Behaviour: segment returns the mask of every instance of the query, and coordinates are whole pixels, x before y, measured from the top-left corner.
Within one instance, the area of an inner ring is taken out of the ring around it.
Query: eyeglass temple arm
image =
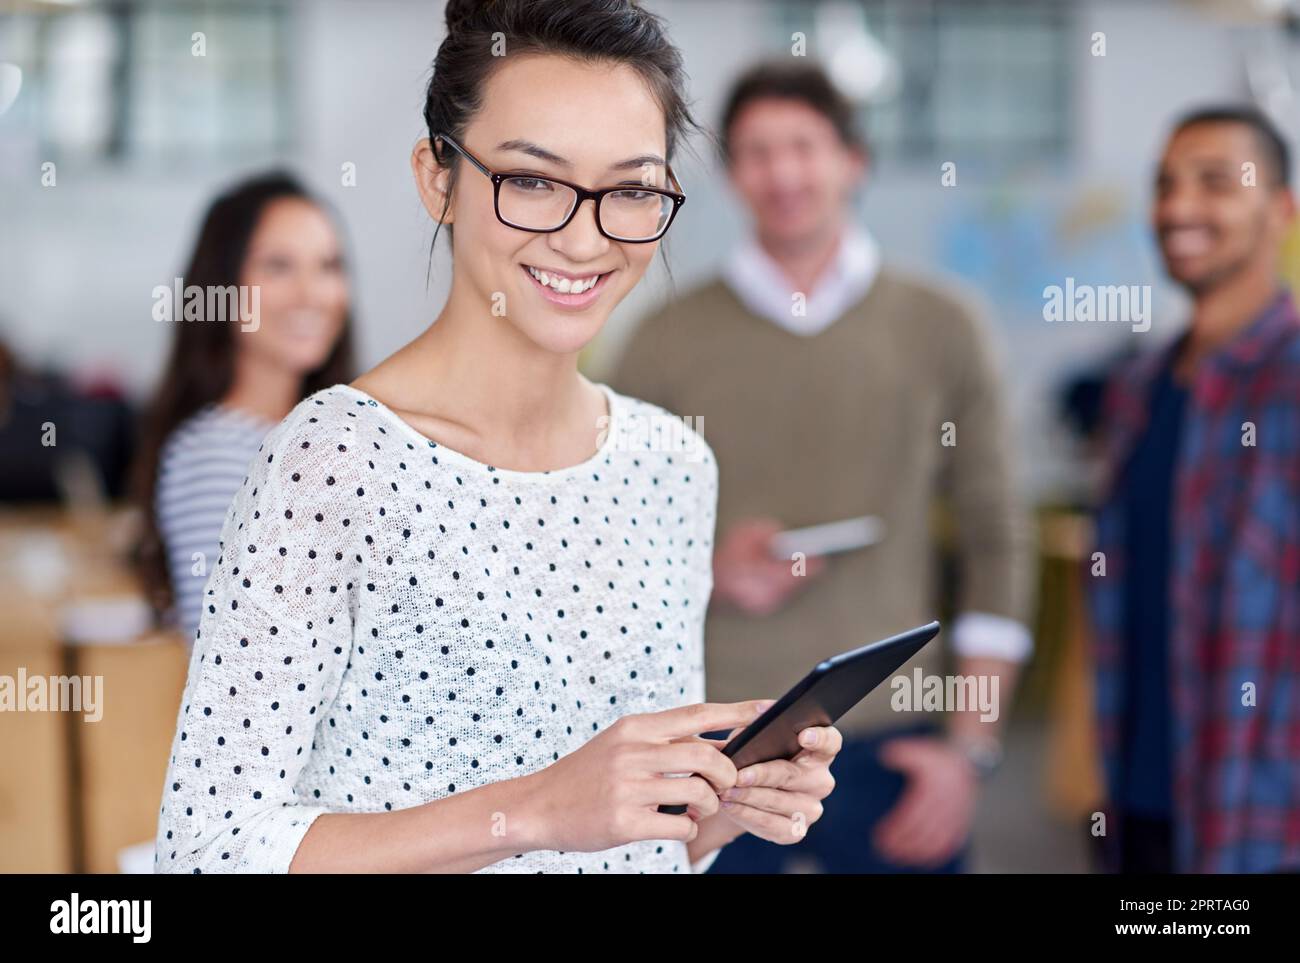
[[[443,141],[464,157],[480,171],[485,175],[489,177],[493,177],[493,172],[483,164],[448,135],[439,133],[434,139]],[[441,158],[439,160],[441,164]]]
[[[665,164],[665,170],[673,186],[674,190],[684,198],[685,194],[681,184],[672,168],[670,164]]]

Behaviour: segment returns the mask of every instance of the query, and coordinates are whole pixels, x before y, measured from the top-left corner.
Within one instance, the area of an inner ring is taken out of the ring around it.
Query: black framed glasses
[[[666,174],[675,190],[654,187],[624,185],[593,190],[565,181],[541,175],[493,171],[446,134],[435,137],[454,149],[492,181],[494,189],[494,208],[498,220],[510,227],[534,233],[554,233],[568,225],[583,202],[589,199],[595,202],[596,224],[601,234],[611,240],[630,243],[648,243],[658,240],[665,234],[686,198],[670,166],[665,165]]]

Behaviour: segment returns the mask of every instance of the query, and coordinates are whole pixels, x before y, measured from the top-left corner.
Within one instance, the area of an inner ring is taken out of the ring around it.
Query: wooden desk
[[[0,711],[0,872],[67,872],[73,864],[66,726],[60,715],[48,712]],[[64,565],[72,548],[41,512],[0,514],[0,675],[16,681],[21,669],[31,676],[62,673],[62,655],[58,637],[56,605],[63,588],[51,583],[53,569]]]
[[[1086,819],[1103,804],[1104,790],[1096,732],[1093,698],[1093,671],[1087,648],[1087,624],[1083,581],[1084,563],[1091,541],[1090,519],[1080,513],[1060,511],[1045,513],[1041,519],[1043,562],[1062,569],[1052,604],[1059,609],[1054,616],[1063,633],[1062,650],[1053,672],[1049,713],[1050,725],[1046,774],[1046,794],[1049,805],[1062,817],[1074,821]]]
[[[74,811],[80,822],[80,852],[74,853],[86,873],[118,872],[117,854],[125,847],[154,838],[170,748],[187,671],[188,651],[175,634],[155,634],[125,645],[81,646],[69,649],[71,673],[103,677],[104,705],[102,719],[92,723],[76,715],[69,717],[76,796]]]
[[[65,645],[62,616],[69,606],[90,600],[139,598],[134,577],[112,553],[103,526],[74,522],[56,508],[0,512],[0,674],[16,680],[21,668],[27,677],[85,675],[103,677],[103,717],[92,723],[81,712],[0,712],[0,872],[116,872],[118,850],[153,838],[166,765],[187,667],[188,651],[177,635],[152,632],[118,644]]]

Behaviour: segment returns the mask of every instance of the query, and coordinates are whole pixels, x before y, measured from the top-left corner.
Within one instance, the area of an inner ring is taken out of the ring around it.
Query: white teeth
[[[573,279],[550,275],[546,272],[527,265],[528,272],[542,284],[560,293],[582,293],[592,288],[599,279],[600,275],[594,275],[587,278]]]

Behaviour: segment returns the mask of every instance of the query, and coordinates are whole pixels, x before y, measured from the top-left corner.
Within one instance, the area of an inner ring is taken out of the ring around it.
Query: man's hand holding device
[[[824,569],[826,563],[820,558],[808,558],[802,575],[794,575],[792,560],[773,557],[772,540],[783,531],[781,524],[773,519],[748,519],[734,524],[719,542],[714,558],[714,598],[750,616],[766,616],[778,611]]]
[[[743,520],[733,525],[719,544],[714,561],[714,597],[749,615],[764,616],[780,610],[813,579],[825,569],[827,555],[858,550],[876,544],[883,536],[883,521],[875,516],[863,516],[797,529],[783,529],[779,522],[765,518]],[[800,574],[795,574],[796,555],[803,566]]]
[[[884,536],[884,522],[877,516],[866,515],[802,528],[783,531],[774,536],[769,547],[774,557],[790,560],[798,553],[809,558],[854,551],[880,543]]]

